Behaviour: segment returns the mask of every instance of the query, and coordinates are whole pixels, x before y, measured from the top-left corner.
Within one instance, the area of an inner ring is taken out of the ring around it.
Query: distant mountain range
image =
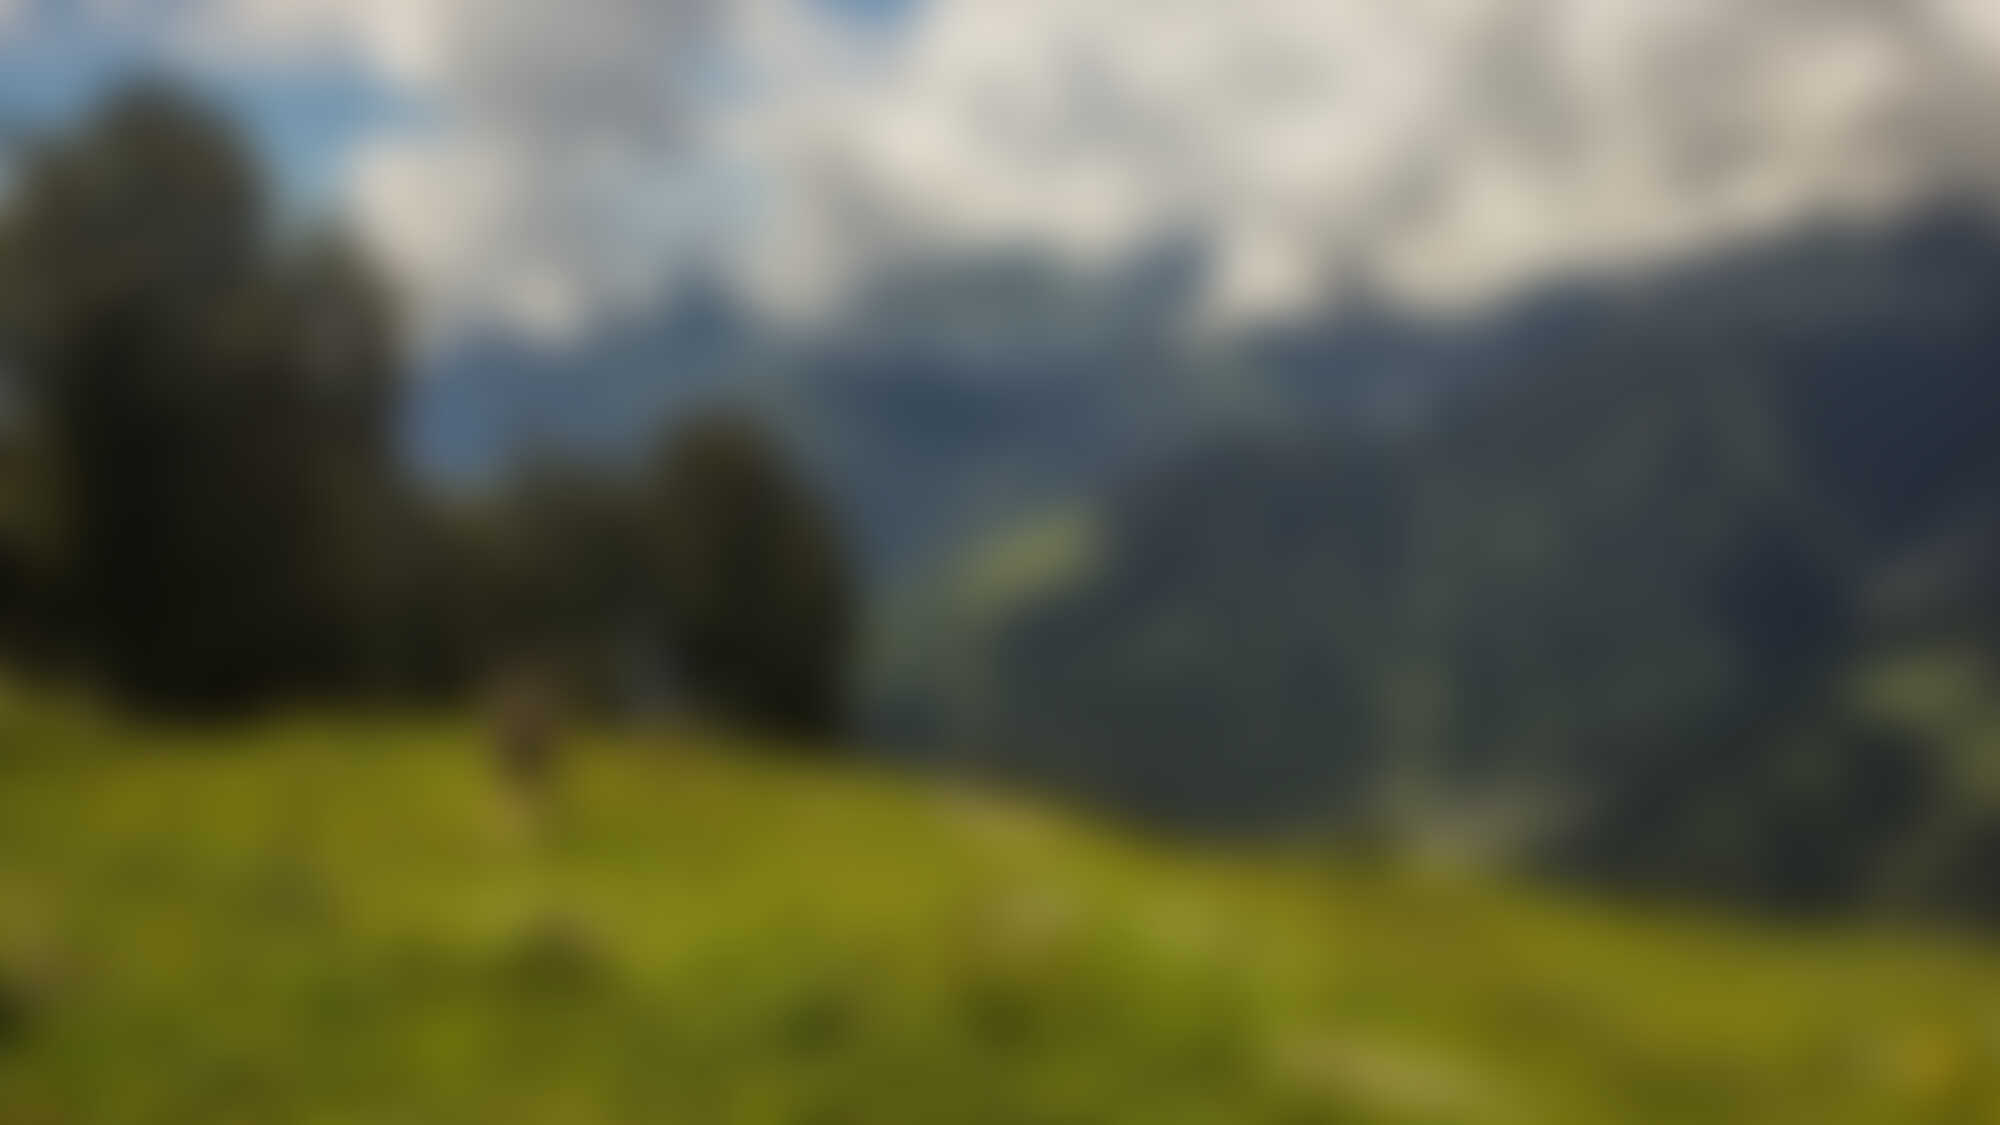
[[[1213,342],[1180,330],[1195,252],[1168,253],[1110,284],[1082,285],[1034,262],[990,263],[884,287],[840,331],[805,342],[765,334],[718,297],[692,297],[558,360],[499,346],[468,349],[418,390],[411,430],[421,462],[443,473],[491,472],[511,444],[546,442],[616,459],[642,449],[661,416],[700,394],[751,394],[782,420],[841,509],[878,594],[873,710],[885,734],[1174,818],[1231,823],[1390,820],[1471,830],[1505,807],[1541,809],[1518,844],[1561,862],[1812,900],[1850,894],[1882,863],[1916,864],[1956,894],[2000,834],[2000,797],[1964,812],[1969,746],[2000,734],[2000,716],[1946,717],[1877,698],[1919,666],[1988,687],[2000,671],[2000,619],[1992,583],[2000,547],[2000,241],[1980,211],[1945,207],[1885,229],[1815,229],[1660,272],[1555,285],[1471,321],[1429,322],[1348,294],[1337,315]]]

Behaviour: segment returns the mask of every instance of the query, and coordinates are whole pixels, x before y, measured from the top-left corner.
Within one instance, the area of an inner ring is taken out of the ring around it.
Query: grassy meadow
[[[668,729],[573,734],[548,806],[530,808],[494,776],[478,725],[450,717],[297,716],[217,729],[136,728],[79,708],[13,698],[0,705],[0,1122],[735,1122],[750,1123],[1201,1122],[2000,1122],[2000,956],[1971,939],[1870,925],[1793,927],[1344,861],[1304,849],[1199,846],[1104,824],[1045,804]]]

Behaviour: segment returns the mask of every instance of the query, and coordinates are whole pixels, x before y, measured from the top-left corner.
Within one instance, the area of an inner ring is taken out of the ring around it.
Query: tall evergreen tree
[[[669,646],[681,689],[698,705],[725,715],[797,731],[823,733],[838,727],[843,715],[854,616],[852,587],[832,519],[786,463],[771,436],[748,414],[717,410],[688,420],[669,435],[656,470],[652,503],[660,586],[665,605]]]
[[[392,335],[383,298],[364,272],[325,252],[287,261],[276,252],[259,171],[227,126],[197,102],[165,88],[145,85],[113,97],[78,134],[32,152],[0,225],[0,311],[9,358],[22,372],[25,408],[47,440],[69,511],[68,627],[103,674],[132,699],[161,706],[222,706],[355,675],[359,646],[342,634],[362,626],[354,584],[364,573],[342,548],[369,535],[358,522],[389,475],[386,429],[394,378]]]

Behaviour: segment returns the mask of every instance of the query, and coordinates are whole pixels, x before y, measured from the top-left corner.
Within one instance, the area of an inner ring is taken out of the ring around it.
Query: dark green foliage
[[[792,733],[825,735],[841,725],[846,709],[855,595],[831,517],[786,461],[774,437],[749,413],[711,408],[668,430],[646,473],[627,476],[550,455],[525,459],[496,493],[452,508],[439,506],[426,521],[406,626],[425,682],[456,688],[505,666],[529,665],[550,676],[570,704],[609,710],[685,709]]]
[[[690,419],[671,432],[657,464],[648,501],[658,590],[662,599],[668,647],[679,686],[696,704],[722,714],[801,731],[827,732],[842,723],[854,619],[854,593],[830,515],[785,462],[772,437],[747,413],[715,410]]]
[[[226,707],[282,691],[356,684],[382,656],[368,636],[395,562],[383,556],[382,524],[396,506],[388,440],[396,372],[390,310],[367,271],[333,243],[288,256],[273,246],[259,175],[228,129],[200,106],[164,89],[145,86],[112,99],[78,135],[34,152],[0,221],[0,321],[8,362],[19,367],[21,423],[43,453],[41,496],[60,498],[61,586],[37,591],[42,606],[62,605],[60,627],[79,657],[135,702],[168,707]]]
[[[750,414],[710,409],[669,430],[646,475],[628,477],[549,456],[523,462],[495,495],[434,516],[413,621],[431,676],[455,686],[500,667],[527,663],[551,676],[571,704],[611,710],[678,708],[798,734],[829,734],[844,720],[855,597],[830,515],[793,472],[771,434]]]
[[[52,633],[47,621],[54,609],[53,575],[60,569],[63,535],[52,487],[50,455],[18,414],[9,411],[8,404],[16,401],[12,386],[0,381],[0,650],[19,657],[34,656],[36,647]]]

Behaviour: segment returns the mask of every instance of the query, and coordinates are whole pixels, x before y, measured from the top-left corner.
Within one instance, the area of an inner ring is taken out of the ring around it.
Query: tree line
[[[0,636],[12,665],[90,680],[134,707],[214,714],[292,698],[425,698],[464,692],[501,664],[533,662],[579,700],[614,706],[655,700],[804,732],[829,732],[843,717],[854,595],[836,522],[753,412],[721,405],[679,419],[642,471],[614,474],[554,463],[525,463],[503,484],[475,498],[435,495],[406,470],[395,439],[405,369],[398,301],[361,252],[336,232],[287,233],[250,152],[217,113],[186,93],[151,83],[112,96],[75,129],[17,152],[14,181],[0,208]]]

